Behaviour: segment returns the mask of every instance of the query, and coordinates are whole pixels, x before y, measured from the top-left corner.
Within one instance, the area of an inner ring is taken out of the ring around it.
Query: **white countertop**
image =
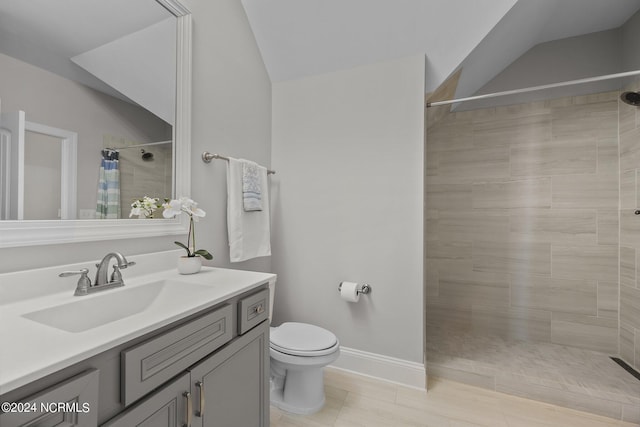
[[[275,274],[206,267],[200,273],[192,275],[180,275],[174,266],[182,251],[170,251],[158,253],[126,257],[130,261],[135,261],[137,265],[122,271],[125,287],[108,290],[82,297],[72,296],[78,276],[61,279],[56,276],[62,271],[89,267],[92,280],[96,269],[93,262],[10,273],[0,275],[0,395],[157,329],[226,300],[267,282],[275,281]],[[105,293],[118,292],[128,288],[163,279],[168,279],[210,287],[192,300],[179,301],[139,313],[81,332],[68,332],[27,319],[23,314],[88,298],[95,298]],[[28,290],[21,293],[20,288]]]

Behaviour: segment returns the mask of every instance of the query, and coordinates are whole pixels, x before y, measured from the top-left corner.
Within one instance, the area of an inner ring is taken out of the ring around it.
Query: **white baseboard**
[[[362,351],[341,346],[340,351],[340,356],[330,367],[388,381],[410,387],[417,388],[422,390],[426,390],[426,372],[424,364],[404,360],[377,354]]]

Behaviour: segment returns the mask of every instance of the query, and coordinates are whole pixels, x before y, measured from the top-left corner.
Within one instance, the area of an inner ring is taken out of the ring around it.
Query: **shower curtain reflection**
[[[121,217],[120,198],[119,156],[119,151],[106,149],[101,151],[102,157],[99,174],[96,214],[96,219],[117,219]]]

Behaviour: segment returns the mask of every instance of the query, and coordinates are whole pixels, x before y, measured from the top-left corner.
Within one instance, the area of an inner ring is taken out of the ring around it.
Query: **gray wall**
[[[271,108],[271,85],[253,36],[240,2],[233,0],[191,0],[186,3],[193,13],[194,26],[193,41],[192,160],[192,196],[208,214],[197,225],[198,245],[209,250],[214,256],[213,265],[229,267],[226,231],[226,188],[225,163],[220,160],[206,166],[200,159],[200,153],[205,150],[238,157],[244,156],[266,165],[270,163]],[[98,259],[111,250],[118,250],[127,255],[174,249],[175,235],[145,239],[124,240],[4,249],[0,249],[0,272],[4,272]],[[270,271],[270,258],[264,258],[232,266],[246,269]]]
[[[511,64],[491,81],[481,88],[477,93],[489,93],[511,89],[515,89],[619,72],[622,70],[622,38],[620,29],[610,30],[557,40],[536,45]],[[562,95],[554,91],[555,98]]]
[[[272,180],[274,217],[273,268],[278,275],[275,298],[274,323],[301,321],[319,325],[334,332],[344,347],[419,363],[423,362],[423,259],[423,231],[424,55],[410,57],[292,81],[275,83],[273,99],[273,165],[278,173]],[[341,281],[369,283],[374,290],[355,304],[340,300],[337,288]]]
[[[504,91],[629,71],[640,70],[640,59],[638,53],[640,49],[640,13],[639,11],[619,28],[551,41],[536,45],[512,62],[475,93],[484,94]],[[620,89],[625,84],[622,79],[611,80],[570,86],[544,91],[526,93],[479,101],[469,102],[456,106],[457,112],[500,105],[506,105],[569,96],[574,96]],[[466,72],[463,65],[462,85]]]
[[[640,52],[640,11],[635,14],[623,25],[622,30],[623,56],[622,61],[624,70],[640,70],[640,55],[637,54]]]

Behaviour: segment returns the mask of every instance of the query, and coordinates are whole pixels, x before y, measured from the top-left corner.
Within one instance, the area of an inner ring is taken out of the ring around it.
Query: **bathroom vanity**
[[[0,402],[9,402],[0,414],[0,425],[6,427],[27,425],[68,426],[267,426],[269,418],[269,283],[276,275],[206,267],[197,275],[181,276],[174,270],[150,272],[158,261],[145,256],[129,257],[135,260],[140,274],[135,276],[124,273],[127,286],[93,295],[73,297],[73,280],[61,279],[66,285],[62,293],[60,283],[52,287],[57,292],[42,296],[20,299],[19,292],[6,286],[16,282],[22,272],[0,276],[0,343]],[[35,270],[30,280],[40,280],[60,268]],[[109,311],[124,315],[127,309],[134,309],[132,313],[114,320]]]

